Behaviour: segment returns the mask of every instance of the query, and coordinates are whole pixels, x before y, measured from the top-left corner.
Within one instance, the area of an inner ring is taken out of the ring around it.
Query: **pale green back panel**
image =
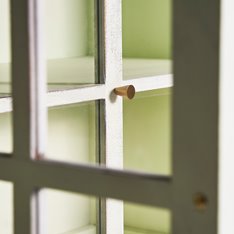
[[[0,180],[0,208],[1,206],[0,213],[0,233],[3,234],[12,234],[14,233],[13,226],[13,183]]]
[[[58,58],[86,56],[89,54],[89,44],[90,46],[89,38],[92,34],[88,30],[92,31],[91,27],[90,18],[91,17],[90,10],[91,4],[90,0],[50,0],[46,2],[46,25],[47,58]]]
[[[0,116],[0,130],[1,128],[0,135],[0,152],[9,153],[10,153],[13,151],[12,132],[12,123],[11,119],[12,115],[11,113],[1,113]]]
[[[0,63],[5,63],[10,61],[10,29],[9,12],[9,5],[10,1],[8,0],[0,0]]]
[[[67,106],[56,108],[49,109],[48,118],[48,145],[46,154],[48,158],[63,162],[93,164],[97,162],[95,162],[96,156],[96,143],[97,139],[95,139],[96,134],[95,123],[95,105],[94,101],[89,103],[85,103],[72,106]]]
[[[42,233],[53,234],[86,234],[96,234],[96,221],[95,217],[96,213],[96,199],[88,196],[69,192],[59,190],[49,189],[45,189],[41,192],[44,202],[44,211],[45,225]]]
[[[160,89],[162,90],[157,90],[139,93],[138,92],[134,100],[124,102],[124,168],[131,169],[151,173],[170,175],[171,173],[171,98],[169,89]]]
[[[124,208],[124,213],[125,221],[124,225],[125,227],[125,231],[124,233],[130,232],[142,234],[168,234],[170,233],[171,225],[170,226],[171,220],[171,214],[169,210],[147,206],[137,204],[129,203],[125,203]]]
[[[46,56],[50,59],[57,58],[78,57],[93,54],[94,36],[94,18],[94,8],[93,0],[49,0],[45,1],[44,16],[44,22],[46,49]],[[10,27],[9,12],[10,0],[0,0],[0,63],[10,62]]]
[[[122,5],[123,3],[123,56],[127,57],[156,58],[167,59],[171,57],[171,0],[123,0]]]
[[[94,55],[95,49],[96,44],[95,43],[95,11],[94,1],[97,1],[95,0],[86,0],[88,5],[88,16],[87,14],[88,20],[88,55],[90,56]]]
[[[166,58],[170,58],[171,54],[171,0],[123,0],[123,53],[124,57]],[[93,54],[94,35],[93,32],[93,0],[50,0],[46,2],[46,14],[45,14],[47,54],[47,58],[61,58],[83,56]],[[10,58],[9,19],[9,0],[0,0],[0,52],[0,62],[9,62]]]

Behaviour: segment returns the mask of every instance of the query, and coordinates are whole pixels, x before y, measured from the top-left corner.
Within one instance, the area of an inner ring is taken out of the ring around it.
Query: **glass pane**
[[[6,182],[1,180],[0,183],[0,233],[7,234],[13,234],[13,183],[9,182]]]
[[[46,50],[47,68],[47,77],[50,90],[55,90],[67,88],[74,88],[81,85],[97,83],[95,81],[95,62],[94,53],[95,49],[94,44],[95,44],[94,31],[94,0],[51,0],[46,1],[45,18]]]
[[[133,100],[124,102],[124,168],[142,171],[151,173],[164,174],[166,175],[171,174],[171,105],[171,89],[162,89],[160,90],[137,93]]]
[[[171,225],[171,213],[169,210],[165,209],[147,206],[136,204],[125,202],[124,205],[124,234],[168,234],[170,233]]]
[[[10,113],[0,113],[0,130],[1,128],[0,135],[0,152],[6,153],[10,153],[13,151],[12,136],[12,124],[11,120],[12,114]]]
[[[11,45],[10,34],[10,1],[8,0],[0,0],[0,51],[0,95],[3,96],[10,93],[10,89],[9,85],[10,81],[10,72],[11,52],[11,48],[10,43]]]
[[[107,223],[103,219],[107,218],[113,226],[107,226],[107,234],[111,234],[111,230],[124,230],[124,234],[169,234],[171,231],[171,211],[167,209],[139,204],[126,202],[119,200],[108,199],[108,205],[119,211],[115,213],[106,213],[104,206],[100,206],[100,199],[86,195],[59,190],[44,188],[39,192],[40,200],[40,216],[41,218],[40,223],[43,233],[70,234],[95,234],[97,233],[102,234],[97,230],[103,230],[105,227],[98,226]],[[122,221],[123,227],[117,227],[118,223],[113,222],[113,220],[121,218],[125,217]],[[117,209],[117,205],[121,207],[124,205],[124,210],[120,209]],[[107,214],[101,217],[98,216],[101,214]],[[106,224],[110,225],[110,223]]]
[[[122,0],[122,12],[123,18],[122,22],[123,30],[123,69],[124,79],[129,79],[171,73],[171,61],[170,63],[171,55],[171,0]]]
[[[97,207],[96,209],[97,200],[95,198],[84,195],[58,190],[48,189],[41,189],[40,195],[41,207],[43,208],[41,216],[42,220],[41,219],[43,233],[54,234],[52,233],[61,234],[96,234],[97,225],[96,218]]]
[[[10,0],[0,0],[0,130],[1,128],[0,135],[0,152],[8,153],[12,152],[12,133],[11,114],[5,112],[9,112],[11,108],[9,97],[11,94],[11,51],[10,28]]]
[[[96,126],[96,102],[87,102],[79,104],[70,106],[63,106],[49,109],[48,124],[48,141],[47,158],[55,160],[68,162],[79,163],[96,163],[96,137],[97,133]]]

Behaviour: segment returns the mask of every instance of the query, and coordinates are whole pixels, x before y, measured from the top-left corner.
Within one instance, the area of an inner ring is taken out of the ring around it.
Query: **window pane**
[[[123,69],[124,79],[129,79],[171,73],[171,61],[170,63],[171,55],[171,0],[122,0],[123,30]]]
[[[94,46],[95,42],[94,23],[94,0],[48,0],[45,5],[45,20],[46,48],[47,70],[47,78],[50,90],[69,88],[73,88],[80,85],[96,83],[95,78],[95,50]]]
[[[96,102],[87,102],[75,105],[69,106],[63,106],[49,109],[48,124],[48,141],[47,158],[60,161],[78,163],[96,163],[96,150],[97,144],[96,115]]]
[[[133,100],[124,102],[124,168],[138,170],[151,173],[164,174],[171,174],[171,97],[171,89],[162,89],[159,90],[137,93],[135,98]]]
[[[12,133],[11,114],[7,113],[11,108],[9,97],[11,94],[11,50],[10,27],[10,0],[0,0],[0,130],[1,128],[0,135],[0,152],[8,153],[12,152]]]
[[[98,230],[104,230],[105,228],[99,225],[107,224],[107,234],[111,234],[113,230],[124,230],[124,234],[147,234],[145,233],[154,234],[167,234],[171,233],[171,211],[167,209],[128,202],[118,200],[108,199],[109,208],[112,206],[118,212],[112,213],[109,209],[110,213],[104,210],[105,206],[100,206],[100,199],[92,196],[85,195],[59,190],[44,188],[39,191],[40,203],[40,223],[43,233],[70,234],[92,234],[101,233],[104,231],[98,232]],[[119,218],[123,218],[122,227],[117,227],[118,223],[113,222],[113,220],[118,220]],[[124,210],[120,209],[117,209],[117,205],[122,207],[122,203],[124,206]],[[99,214],[106,214],[100,217]],[[107,219],[106,221],[101,219]]]
[[[171,215],[170,211],[166,209],[158,208],[147,206],[136,204],[125,202],[124,205],[124,233],[127,234],[163,234],[168,234],[170,233],[171,225]]]
[[[13,183],[9,182],[6,182],[1,180],[0,183],[0,233],[9,234],[13,234]]]
[[[11,120],[12,114],[10,113],[0,113],[0,127],[1,131],[0,132],[0,152],[7,153],[11,153],[13,149],[12,138],[12,124]]]
[[[9,93],[10,91],[9,86],[5,85],[10,83],[10,72],[11,52],[11,48],[10,43],[11,45],[10,34],[10,1],[8,0],[0,0],[0,51],[0,94]]]
[[[96,209],[97,199],[87,196],[59,190],[47,189],[41,189],[40,196],[41,206],[43,210],[41,215],[42,219],[41,221],[43,233],[47,233],[51,234],[53,233],[60,234],[96,234],[96,224],[96,217],[97,207]]]

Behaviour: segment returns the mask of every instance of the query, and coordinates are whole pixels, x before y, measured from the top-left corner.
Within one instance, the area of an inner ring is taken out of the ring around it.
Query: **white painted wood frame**
[[[0,179],[14,182],[14,228],[16,234],[40,233],[37,214],[38,201],[34,191],[46,187],[71,191],[107,198],[101,201],[101,207],[105,209],[101,216],[101,224],[100,233],[115,234],[123,234],[123,203],[108,198],[123,200],[168,208],[172,210],[173,221],[172,234],[211,234],[218,233],[219,223],[219,234],[226,234],[233,228],[230,221],[231,213],[229,206],[224,200],[231,200],[228,196],[230,189],[225,181],[232,175],[232,168],[225,172],[230,159],[226,155],[228,150],[233,153],[233,144],[226,140],[229,132],[234,128],[232,119],[226,111],[230,107],[225,103],[232,98],[232,93],[233,82],[229,81],[230,77],[234,74],[232,66],[228,63],[228,52],[233,43],[228,40],[230,33],[225,23],[229,22],[232,14],[230,0],[223,0],[223,8],[228,12],[227,16],[222,15],[222,30],[221,59],[219,61],[220,49],[220,0],[174,0],[173,4],[174,26],[174,69],[175,85],[173,93],[173,179],[167,176],[153,175],[119,170],[122,166],[123,155],[122,150],[122,98],[115,96],[112,91],[119,86],[136,82],[137,91],[144,91],[172,86],[172,76],[166,76],[167,81],[159,80],[163,77],[139,78],[135,80],[122,81],[121,0],[100,0],[97,5],[100,12],[98,50],[98,72],[100,84],[56,93],[49,93],[48,106],[63,105],[93,100],[105,100],[105,107],[101,103],[99,112],[100,118],[105,117],[105,121],[100,120],[101,150],[100,160],[105,163],[107,168],[99,167],[67,164],[49,161],[37,160],[44,155],[44,138],[46,134],[46,95],[44,68],[41,55],[43,43],[40,27],[40,0],[11,0],[11,10],[13,65],[12,63],[13,80],[14,151],[12,155],[0,154]],[[194,204],[194,198],[199,192],[208,198],[207,208],[201,211]],[[10,99],[5,99],[5,112],[11,111]],[[153,83],[153,86],[147,85],[147,80]],[[218,178],[218,170],[219,164],[221,174]],[[218,202],[218,191],[222,200]],[[218,204],[220,212],[222,216],[218,216]],[[221,74],[219,71],[221,61]],[[87,188],[86,184],[92,185]]]

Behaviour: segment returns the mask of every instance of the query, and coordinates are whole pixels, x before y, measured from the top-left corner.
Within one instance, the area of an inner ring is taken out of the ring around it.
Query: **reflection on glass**
[[[159,234],[163,233],[164,234],[168,234],[170,233],[171,225],[171,215],[170,210],[153,207],[140,205],[131,203],[126,203],[125,201],[124,206],[124,234]]]
[[[0,213],[0,233],[9,234],[13,234],[13,183],[10,182],[0,181],[0,208],[1,206]]]
[[[55,160],[68,162],[79,163],[96,163],[96,112],[95,114],[96,106],[96,102],[88,102],[79,104],[70,106],[65,106],[49,109],[48,124],[48,143],[47,158]]]
[[[137,93],[133,100],[124,102],[124,168],[136,170],[145,172],[161,174],[171,174],[171,144],[170,140],[171,134],[171,106],[170,89],[163,89],[159,90]]]
[[[171,73],[171,62],[170,64],[171,55],[171,0],[129,0],[123,0],[122,7],[122,12],[123,18],[122,22],[123,30],[123,69],[124,79],[129,79]]]
[[[43,208],[41,217],[42,217],[41,223],[44,224],[43,229],[43,233],[47,233],[52,234],[52,233],[61,234],[96,234],[96,199],[88,196],[75,194],[76,193],[67,192],[59,190],[47,189],[42,189],[40,193],[40,198],[42,208]]]
[[[94,0],[51,0],[46,1],[45,18],[46,49],[47,65],[47,73],[49,86],[49,90],[56,89],[72,88],[81,85],[95,83],[95,73],[94,46],[95,42],[94,35]]]

